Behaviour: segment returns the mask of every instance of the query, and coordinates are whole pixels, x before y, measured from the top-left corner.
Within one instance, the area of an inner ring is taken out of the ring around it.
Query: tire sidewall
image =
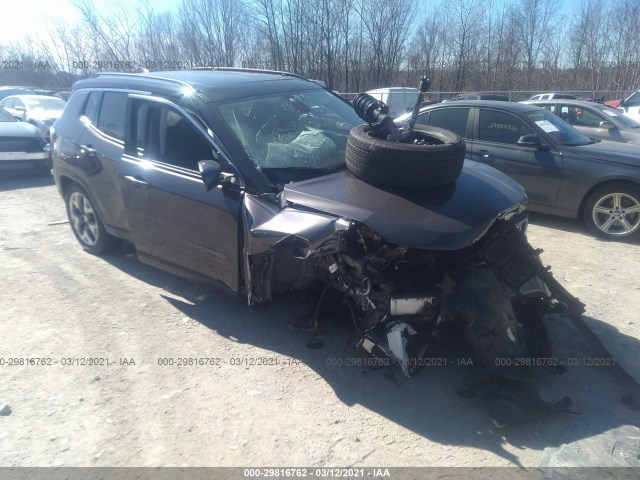
[[[86,191],[76,184],[71,184],[65,191],[65,202],[67,214],[70,223],[71,229],[76,239],[83,249],[88,252],[94,254],[100,254],[107,250],[109,246],[108,241],[108,236],[98,212],[97,212],[94,201],[86,192]],[[76,230],[73,225],[73,221],[70,202],[71,198],[74,193],[79,193],[89,202],[93,210],[98,232],[98,239],[94,245],[90,245],[84,242]]]
[[[356,176],[369,183],[381,186],[417,188],[431,188],[453,183],[461,173],[466,155],[466,145],[464,139],[453,132],[435,127],[423,127],[415,129],[423,138],[435,140],[433,144],[399,143],[376,137],[374,128],[366,124],[354,127],[349,134],[345,156],[348,169]]]
[[[607,195],[614,193],[621,193],[634,197],[640,204],[640,187],[627,184],[614,184],[602,187],[593,192],[587,199],[583,212],[583,220],[590,231],[600,238],[614,241],[634,239],[640,237],[640,226],[636,230],[628,234],[622,235],[614,235],[608,234],[600,229],[595,223],[593,219],[593,210],[598,200]]]

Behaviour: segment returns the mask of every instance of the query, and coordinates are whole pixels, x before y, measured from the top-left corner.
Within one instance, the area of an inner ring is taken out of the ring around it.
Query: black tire
[[[65,200],[68,218],[73,232],[76,238],[84,250],[93,254],[99,254],[104,253],[112,249],[116,242],[116,239],[106,231],[104,225],[97,212],[90,197],[81,187],[76,184],[72,184],[65,190]]]
[[[461,137],[450,131],[434,127],[423,127],[415,129],[416,134],[434,144],[430,145],[421,145],[396,143],[374,137],[371,133],[373,129],[368,125],[361,125],[353,128],[349,134],[346,151],[346,165],[353,174],[366,181],[377,185],[395,187],[434,187],[453,183],[459,176],[463,166],[466,150],[465,142]]]
[[[591,194],[585,203],[583,214],[585,224],[593,233],[601,238],[613,240],[634,239],[640,237],[640,187],[627,184],[611,184],[598,189]]]

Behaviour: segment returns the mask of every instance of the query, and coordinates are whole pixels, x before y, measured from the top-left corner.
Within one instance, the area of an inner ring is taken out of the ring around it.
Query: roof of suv
[[[184,92],[184,87],[189,86],[205,94],[209,101],[250,96],[257,94],[275,93],[294,90],[315,89],[323,89],[319,84],[290,73],[260,70],[224,68],[226,69],[203,69],[132,74],[122,73],[101,73],[94,77],[76,82],[73,87],[74,90],[85,88],[120,88],[129,90],[146,91],[169,95]],[[255,83],[260,83],[259,90]]]

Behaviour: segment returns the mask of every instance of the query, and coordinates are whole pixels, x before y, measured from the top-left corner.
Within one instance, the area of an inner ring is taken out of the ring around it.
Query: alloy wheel
[[[90,202],[82,193],[75,191],[69,196],[69,208],[72,227],[80,240],[86,245],[90,247],[97,245],[99,237],[99,228],[93,207]]]
[[[592,211],[592,216],[595,226],[604,233],[611,236],[626,236],[631,234],[640,228],[640,202],[634,197],[625,193],[610,193],[603,196],[595,202]]]

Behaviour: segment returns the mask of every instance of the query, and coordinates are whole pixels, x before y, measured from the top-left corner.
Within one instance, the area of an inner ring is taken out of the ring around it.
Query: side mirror
[[[599,124],[599,128],[604,129],[610,130],[615,128],[615,125],[610,121],[601,121]]]
[[[529,134],[521,136],[518,140],[517,145],[521,147],[527,147],[534,148],[542,150],[548,150],[548,145],[544,144],[539,136],[535,134]]]
[[[26,110],[24,106],[16,106],[15,105],[14,110],[20,112],[24,112],[22,113],[26,112]]]
[[[221,171],[221,167],[218,162],[211,160],[202,160],[198,162],[199,171],[205,187],[208,192],[219,185],[233,185],[237,183],[237,179],[235,175],[230,173],[225,173]]]
[[[199,170],[205,187],[208,192],[220,184],[220,178],[221,168],[218,162],[211,160],[202,160],[198,162]]]

